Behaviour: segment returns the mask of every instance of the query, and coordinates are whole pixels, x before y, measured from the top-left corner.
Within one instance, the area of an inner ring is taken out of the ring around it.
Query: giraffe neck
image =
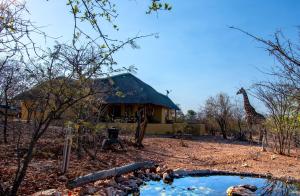
[[[244,104],[244,108],[247,114],[254,114],[256,112],[254,108],[251,106],[248,96],[246,92],[243,92]]]

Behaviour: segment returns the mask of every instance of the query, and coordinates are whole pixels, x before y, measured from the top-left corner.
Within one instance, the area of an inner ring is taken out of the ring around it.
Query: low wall
[[[180,131],[183,132],[181,131],[195,135],[204,135],[205,133],[205,125],[203,124],[193,124],[179,123],[167,124],[153,123],[149,123],[146,130],[146,134],[174,134]],[[120,128],[123,132],[134,132],[136,127],[136,123],[106,123],[108,124],[103,124],[103,126]]]

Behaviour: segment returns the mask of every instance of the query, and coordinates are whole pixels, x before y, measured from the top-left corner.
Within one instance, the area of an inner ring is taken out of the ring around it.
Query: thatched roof
[[[170,98],[158,92],[150,86],[139,79],[133,75],[129,73],[124,73],[126,74],[121,74],[117,75],[104,79],[99,79],[95,80],[95,85],[98,87],[110,85],[110,87],[113,89],[103,97],[104,103],[116,104],[120,103],[127,104],[152,104],[162,106],[167,108],[179,110],[178,106],[172,102]]]
[[[128,73],[112,76],[107,78],[95,79],[91,82],[92,86],[96,91],[101,92],[105,91],[105,93],[100,93],[94,96],[99,96],[104,103],[111,104],[150,104],[162,106],[167,108],[179,110],[179,109],[170,99],[170,98],[158,92],[150,86],[139,79],[133,75]],[[39,90],[45,84],[40,84],[33,88],[16,96],[15,99],[22,100],[28,99],[43,98]]]

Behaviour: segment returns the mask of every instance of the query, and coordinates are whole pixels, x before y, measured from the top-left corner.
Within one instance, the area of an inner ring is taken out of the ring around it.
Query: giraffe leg
[[[265,152],[266,150],[267,144],[268,146],[267,141],[267,132],[265,127],[263,130],[262,146],[262,151]]]
[[[260,128],[259,137],[259,143],[262,144],[263,142],[264,132],[263,128]]]
[[[252,128],[253,128],[251,124],[249,124],[248,127],[249,137],[249,141],[252,146]]]
[[[253,134],[252,126],[251,129],[249,131],[249,139],[252,145],[253,139],[252,132]]]
[[[266,151],[265,144],[265,135],[263,135],[263,138],[261,143],[262,147],[262,151],[265,152]]]

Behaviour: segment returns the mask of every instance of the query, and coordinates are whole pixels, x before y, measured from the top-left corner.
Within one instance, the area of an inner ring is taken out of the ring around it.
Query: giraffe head
[[[244,88],[243,87],[239,89],[236,94],[238,94],[236,95],[242,94],[246,92]]]

